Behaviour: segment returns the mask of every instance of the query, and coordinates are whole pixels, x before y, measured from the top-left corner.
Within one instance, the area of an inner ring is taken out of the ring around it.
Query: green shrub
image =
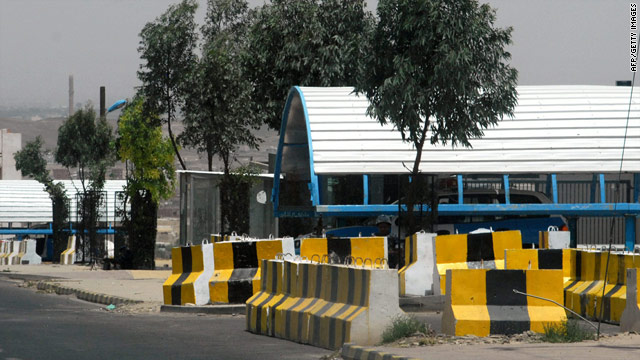
[[[427,329],[426,324],[421,322],[412,316],[404,315],[400,315],[392,320],[392,323],[383,331],[382,338],[382,343],[389,343],[402,338],[410,336],[416,333],[420,333],[427,334]]]
[[[570,319],[571,320],[566,320],[559,324],[544,324],[544,334],[541,339],[543,342],[559,343],[578,342],[586,340],[593,340],[595,337],[591,331],[583,329],[576,320]]]

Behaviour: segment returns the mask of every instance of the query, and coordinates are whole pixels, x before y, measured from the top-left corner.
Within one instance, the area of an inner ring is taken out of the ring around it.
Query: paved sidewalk
[[[64,287],[81,290],[85,292],[105,295],[132,300],[136,302],[145,302],[161,304],[163,300],[162,285],[171,273],[171,270],[107,270],[97,269],[91,270],[91,266],[83,265],[72,265],[43,264],[39,265],[22,265],[0,266],[0,276],[31,281],[44,281]]]

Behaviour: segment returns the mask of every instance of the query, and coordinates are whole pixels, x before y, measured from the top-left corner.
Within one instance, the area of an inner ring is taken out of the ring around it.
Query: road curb
[[[36,286],[38,290],[51,291],[59,295],[74,295],[79,299],[90,302],[107,305],[136,304],[143,303],[143,301],[130,299],[104,294],[91,292],[60,285],[60,284],[51,283],[46,281],[39,281]]]
[[[246,315],[246,304],[233,304],[231,305],[220,305],[198,306],[167,305],[162,305],[160,310],[161,312],[184,313],[196,313],[218,315]]]
[[[402,356],[395,355],[360,346],[350,343],[345,343],[342,348],[341,355],[345,360],[367,360],[371,359],[392,360],[419,360],[419,359]]]

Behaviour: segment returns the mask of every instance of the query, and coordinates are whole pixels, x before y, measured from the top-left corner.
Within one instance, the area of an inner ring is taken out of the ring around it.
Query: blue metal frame
[[[368,175],[363,175],[363,203],[364,205],[368,205],[369,203],[369,181]]]
[[[310,181],[307,186],[310,192],[312,206],[316,206],[320,204],[319,182],[318,177],[315,173],[314,169],[313,150],[310,131],[309,117],[303,92],[298,86],[294,86],[290,90],[282,117],[279,141],[275,167],[274,182],[274,186],[272,192],[272,199],[275,217],[286,216],[292,216],[296,217],[311,213],[315,215],[315,212],[301,211],[293,211],[293,213],[301,213],[296,215],[289,211],[279,211],[279,190],[283,151],[284,146],[304,146],[304,144],[285,144],[284,140],[287,124],[287,120],[290,110],[292,101],[297,94],[300,98],[303,111],[307,134],[307,147],[309,155],[309,161]]]
[[[510,199],[510,190],[509,179],[509,175],[503,175],[503,179],[504,185],[503,184],[504,190],[505,200],[505,204],[511,204]]]

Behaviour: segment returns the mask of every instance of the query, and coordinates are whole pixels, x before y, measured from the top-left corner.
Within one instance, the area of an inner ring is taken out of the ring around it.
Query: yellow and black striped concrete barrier
[[[76,251],[76,239],[75,235],[72,235],[68,237],[68,243],[67,247],[60,255],[60,264],[63,265],[71,265],[75,263]]]
[[[247,329],[251,332],[268,335],[330,349],[337,349],[345,342],[352,342],[369,345],[379,342],[382,332],[395,316],[401,314],[398,304],[398,283],[397,272],[393,270],[306,262],[270,261],[263,268],[263,275],[271,280],[263,282],[263,289],[247,301]]]
[[[188,304],[203,305],[209,303],[209,289],[208,282],[212,275],[214,270],[213,251],[213,244],[207,243],[200,245],[176,247],[172,249],[172,273],[168,279],[163,283],[163,296],[165,305],[183,305]]]
[[[609,260],[609,267],[607,272],[607,252],[582,251],[577,250],[575,261],[576,277],[571,279],[570,283],[565,286],[565,306],[586,317],[614,323],[619,323],[626,304],[626,273],[627,269],[640,267],[640,257],[631,254],[611,253]],[[605,271],[607,275],[605,280]]]
[[[0,265],[11,265],[16,264],[17,257],[19,252],[19,241],[8,240],[6,247],[6,251],[0,259]]]
[[[12,241],[6,240],[0,240],[0,265],[4,265],[4,260],[8,253],[9,253],[9,249],[10,243]]]
[[[359,237],[357,238],[307,238],[301,240],[300,251],[300,256],[309,260],[321,262],[343,263],[348,259],[352,259],[356,265],[363,265],[364,262],[373,263],[375,267],[384,267],[388,258],[388,245],[386,237]],[[385,259],[384,265],[380,260]]]
[[[260,290],[260,284],[261,276],[260,267],[263,259],[275,259],[278,253],[294,255],[295,250],[292,237],[283,239],[248,241],[219,242],[214,244],[214,256],[215,270],[210,280],[210,299],[212,303],[243,303],[254,294]]]
[[[486,336],[496,334],[515,334],[530,330],[536,332],[544,332],[544,324],[558,324],[566,319],[565,310],[550,302],[515,293],[514,289],[521,292],[553,300],[562,303],[562,272],[558,270],[497,270],[475,269],[451,269],[447,271],[445,305],[442,320],[442,329],[444,333],[457,336],[467,335]]]
[[[506,249],[522,249],[522,243],[520,231],[503,231],[499,232],[469,234],[441,235],[436,237],[435,241],[436,255],[436,263],[440,285],[439,289],[441,294],[445,294],[446,275],[446,271],[450,269],[504,269],[504,253]]]
[[[640,332],[640,307],[638,301],[638,290],[640,287],[640,277],[638,277],[638,268],[631,268],[627,269],[626,282],[626,300],[625,307],[620,320],[620,330],[624,332]]]
[[[576,249],[507,249],[505,252],[505,269],[514,270],[535,270],[539,269],[558,270],[563,270],[563,280],[565,285],[569,285],[576,277],[575,261],[577,254]]]
[[[401,296],[410,295],[416,295],[421,296],[434,294],[434,289],[439,287],[439,277],[435,265],[435,258],[434,254],[436,234],[421,232],[411,235],[405,239],[405,266],[399,270],[399,287]]]

